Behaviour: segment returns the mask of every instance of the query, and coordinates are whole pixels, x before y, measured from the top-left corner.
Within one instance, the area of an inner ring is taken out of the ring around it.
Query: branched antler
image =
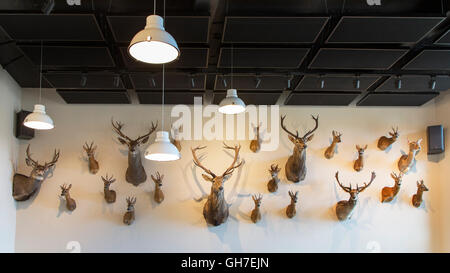
[[[351,189],[351,184],[350,187],[347,187],[343,186],[343,185],[339,180],[338,173],[340,172],[336,172],[335,177],[339,186],[345,191],[345,192],[350,193]]]
[[[243,162],[242,161],[236,165],[235,165],[237,160],[239,156],[239,152],[241,147],[239,144],[239,146],[237,145],[233,147],[229,146],[224,142],[224,148],[227,149],[234,150],[235,152],[234,160],[233,161],[231,165],[226,170],[223,174],[222,176],[229,175],[233,173],[234,169],[235,169],[241,166]]]
[[[363,191],[369,186],[371,185],[371,184],[374,180],[376,176],[376,173],[374,172],[372,172],[371,177],[371,179],[369,183],[367,184],[368,183],[364,183],[364,186],[360,187],[357,186],[357,192],[359,193]]]
[[[196,166],[201,168],[202,169],[208,174],[212,176],[212,178],[215,178],[216,176],[213,172],[202,165],[198,159],[196,155],[196,151],[206,148],[206,146],[199,146],[195,148],[191,148],[193,157],[193,161]]]

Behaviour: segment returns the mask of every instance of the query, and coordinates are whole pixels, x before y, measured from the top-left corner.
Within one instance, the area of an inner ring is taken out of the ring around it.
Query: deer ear
[[[389,135],[393,137],[395,135],[391,132],[389,132]]]
[[[296,138],[290,135],[288,135],[289,140],[295,144],[296,140]]]
[[[310,136],[306,138],[305,142],[308,142],[312,140],[314,136],[314,134],[310,135]]]
[[[394,173],[391,173],[391,176],[395,181],[396,177],[394,175]]]
[[[127,145],[127,142],[122,138],[119,137],[117,138],[121,144],[126,145]]]
[[[356,149],[359,150],[361,149],[359,145],[356,145]]]
[[[202,177],[207,181],[213,182],[213,178],[205,174],[202,174]]]
[[[368,146],[367,143],[364,148],[364,150],[366,150]]]
[[[33,162],[29,159],[27,157],[26,162],[27,166],[33,166]]]

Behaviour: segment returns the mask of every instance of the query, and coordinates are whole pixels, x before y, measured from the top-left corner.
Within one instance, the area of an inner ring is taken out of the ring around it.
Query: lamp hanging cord
[[[154,15],[156,15],[156,1],[158,0],[154,0]]]
[[[233,89],[233,58],[234,60],[233,53],[233,44],[231,44],[231,89]]]
[[[43,42],[41,39],[41,44],[40,61],[40,77],[39,82],[40,80],[39,87],[40,85],[39,92],[39,104],[41,104],[42,90],[42,70],[43,54]]]
[[[164,105],[165,89],[165,64],[163,64],[162,82],[162,108],[161,106],[162,112],[162,130],[164,130]]]

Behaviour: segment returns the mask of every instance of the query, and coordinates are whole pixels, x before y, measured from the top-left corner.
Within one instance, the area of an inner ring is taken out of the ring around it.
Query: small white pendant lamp
[[[228,88],[226,97],[220,102],[218,110],[220,113],[227,114],[236,114],[244,112],[246,106],[242,99],[239,98],[237,94],[237,90],[233,88],[233,45],[231,48],[231,89],[229,89]]]
[[[46,130],[53,129],[54,127],[54,123],[52,119],[46,114],[45,107],[44,105],[40,104],[42,95],[42,69],[43,49],[43,45],[41,40],[41,51],[40,78],[39,102],[39,104],[34,105],[34,111],[30,114],[24,119],[24,126],[34,129],[39,130]]]
[[[165,131],[158,131],[156,137],[155,142],[148,147],[145,152],[145,158],[149,160],[158,161],[172,161],[180,159],[181,155],[177,148],[172,144],[169,138],[169,132]],[[165,66],[163,63],[162,86],[162,130],[164,130],[164,95],[165,83],[164,85],[165,79]]]
[[[154,14],[147,17],[145,28],[136,34],[132,40],[128,48],[128,51],[131,56],[138,61],[153,64],[160,64],[172,62],[180,56],[180,52],[176,40],[164,29],[164,19],[156,14],[156,0],[154,0]],[[165,13],[165,0],[164,2],[164,15]]]

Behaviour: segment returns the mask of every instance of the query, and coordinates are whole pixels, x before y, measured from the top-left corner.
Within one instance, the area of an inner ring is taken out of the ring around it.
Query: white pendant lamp
[[[136,34],[132,40],[128,48],[129,54],[135,59],[142,62],[153,64],[160,64],[172,62],[180,56],[180,52],[176,40],[164,29],[164,19],[156,14],[156,0],[154,0],[154,14],[147,17],[145,28]],[[165,0],[164,2],[164,15],[165,13]]]
[[[44,105],[40,104],[42,95],[42,63],[43,49],[43,45],[41,41],[41,53],[40,76],[40,81],[39,100],[39,104],[34,105],[34,111],[30,114],[24,119],[24,126],[34,129],[39,130],[46,130],[53,129],[54,127],[54,123],[52,119],[46,114],[45,107]]]
[[[156,137],[155,142],[148,147],[145,152],[145,158],[149,160],[158,161],[172,161],[180,159],[181,156],[178,149],[172,144],[169,138],[169,132],[165,131],[158,131]],[[162,86],[162,129],[164,129],[164,98],[165,66],[163,63]]]
[[[229,89],[228,88],[226,97],[220,102],[218,110],[220,113],[227,114],[236,114],[244,112],[246,106],[242,99],[239,98],[237,94],[237,90],[233,88],[233,46],[231,49],[231,89]]]

